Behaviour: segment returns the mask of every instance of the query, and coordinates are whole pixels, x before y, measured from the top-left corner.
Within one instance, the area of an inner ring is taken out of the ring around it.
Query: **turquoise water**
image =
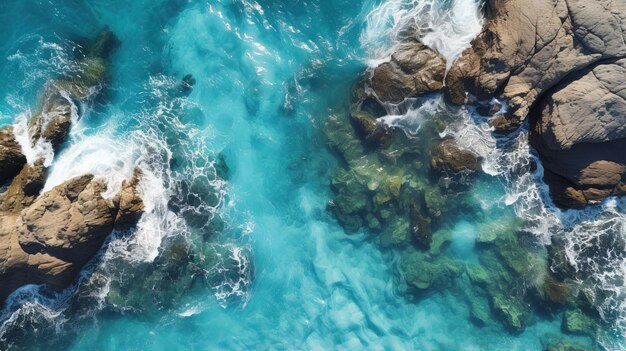
[[[342,109],[357,75],[384,53],[372,51],[372,46],[389,44],[388,22],[407,4],[415,6],[421,1],[319,0],[298,1],[252,0],[16,1],[0,3],[0,70],[5,82],[0,87],[0,125],[15,123],[36,104],[37,91],[47,80],[71,70],[72,51],[107,25],[123,43],[112,57],[110,86],[73,127],[69,141],[55,157],[46,189],[87,171],[108,178],[113,188],[137,166],[146,171],[143,192],[148,210],[134,234],[117,233],[73,288],[58,296],[32,286],[19,291],[1,317],[0,348],[23,349],[120,350],[310,349],[541,350],[549,338],[560,335],[560,317],[538,321],[517,336],[495,324],[479,328],[468,321],[469,310],[462,294],[451,292],[437,293],[415,303],[398,294],[393,272],[399,253],[380,248],[367,233],[347,235],[325,208],[332,197],[329,181],[338,163],[327,147],[322,128],[328,116]],[[505,172],[498,170],[476,187],[476,200],[494,206],[491,214],[512,214],[520,208],[507,196],[520,193]],[[476,224],[461,220],[453,225],[452,255],[460,261],[475,262]],[[179,93],[180,80],[188,73],[197,81],[190,95]],[[378,21],[371,16],[382,6],[392,13]],[[170,253],[182,247],[184,259]],[[529,215],[546,216],[542,211],[528,210]],[[445,52],[458,55],[456,45]],[[443,28],[444,38],[455,30]],[[194,265],[187,264],[187,255],[193,256]],[[587,338],[573,338],[588,345]],[[478,13],[470,14],[478,24]]]

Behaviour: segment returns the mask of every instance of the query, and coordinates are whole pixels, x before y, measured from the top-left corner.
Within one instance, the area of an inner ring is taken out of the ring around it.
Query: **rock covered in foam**
[[[95,179],[93,175],[84,175],[68,180],[40,196],[47,176],[43,158],[28,165],[10,126],[0,129],[0,183],[11,182],[0,195],[0,305],[16,289],[27,284],[48,284],[57,289],[63,288],[70,284],[86,263],[93,258],[113,229],[126,229],[136,224],[145,208],[138,192],[141,172],[135,171],[133,177],[123,182],[121,192],[113,198],[104,198],[107,186],[104,180]],[[116,44],[115,36],[110,32],[104,30],[93,44],[90,53],[79,62],[81,70],[77,76],[51,81],[46,86],[40,98],[39,112],[29,121],[29,136],[33,147],[41,143],[50,143],[55,150],[63,143],[69,134],[73,115],[77,110],[73,100],[87,102],[100,87],[106,74],[106,59]]]

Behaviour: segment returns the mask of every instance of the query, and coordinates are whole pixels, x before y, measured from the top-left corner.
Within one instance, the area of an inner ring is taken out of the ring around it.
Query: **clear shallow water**
[[[462,296],[438,293],[418,303],[408,301],[396,292],[392,268],[398,259],[396,252],[381,249],[364,234],[347,235],[325,209],[331,195],[329,181],[337,162],[327,149],[322,129],[327,116],[342,108],[354,79],[366,66],[385,58],[408,18],[416,18],[433,45],[453,58],[481,26],[472,1],[459,1],[452,11],[433,12],[420,1],[172,1],[7,1],[0,4],[0,68],[6,83],[0,86],[0,124],[19,123],[18,116],[34,106],[38,90],[47,80],[71,69],[71,49],[107,25],[123,42],[111,61],[111,85],[102,102],[96,102],[73,127],[68,144],[55,158],[46,189],[74,176],[88,172],[107,177],[113,190],[138,165],[147,173],[142,190],[148,209],[133,236],[116,235],[78,283],[64,294],[47,299],[31,286],[18,293],[2,317],[1,344],[17,349],[123,350],[136,349],[307,349],[540,350],[547,337],[560,334],[560,319],[538,322],[520,335],[512,335],[497,327],[478,328],[468,322],[468,310]],[[499,214],[521,213],[539,218],[538,225],[565,222],[582,234],[575,219],[546,210],[534,179],[512,175],[508,163],[529,159],[527,147],[514,146],[515,153],[494,152],[496,142],[466,113],[464,123],[450,130],[491,161],[485,167],[495,176],[476,188],[475,198]],[[198,271],[160,272],[160,251],[174,247],[179,237],[198,249]],[[454,227],[453,253],[461,260],[475,260],[471,242],[476,230],[473,223],[459,222]],[[178,93],[179,80],[190,72],[198,81],[188,98]],[[610,216],[618,231],[624,228],[619,202]],[[224,160],[228,167],[224,182],[219,176],[225,173],[218,160]],[[179,291],[173,297],[160,295],[157,291]],[[415,115],[402,115],[405,124]],[[133,287],[145,293],[132,296]],[[111,291],[123,297],[114,300]],[[427,112],[437,108],[435,100]]]

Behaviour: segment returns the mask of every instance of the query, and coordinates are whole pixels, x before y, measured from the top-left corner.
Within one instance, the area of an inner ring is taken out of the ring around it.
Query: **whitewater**
[[[108,180],[107,196],[113,196],[137,166],[144,172],[139,190],[147,208],[135,231],[115,232],[73,285],[59,294],[40,286],[26,286],[15,292],[0,315],[0,349],[135,350],[291,349],[332,350],[544,350],[548,338],[562,336],[560,318],[538,320],[519,334],[512,334],[497,326],[478,327],[468,322],[470,311],[463,297],[451,292],[435,293],[416,303],[399,294],[392,268],[399,262],[398,252],[380,248],[366,231],[348,235],[327,210],[332,172],[338,166],[322,131],[328,117],[342,108],[359,73],[388,59],[411,26],[425,44],[445,55],[449,65],[470,43],[483,24],[482,6],[478,0],[308,0],[304,1],[250,0],[26,1],[0,3],[0,68],[6,84],[0,85],[0,126],[12,124],[30,162],[43,155],[51,167],[44,191],[80,174],[90,173]],[[413,105],[388,106],[384,122],[413,135],[437,112],[456,116],[444,132],[484,158],[483,169],[490,177],[476,188],[473,198],[485,208],[493,207],[527,220],[529,230],[546,246],[554,235],[567,241],[569,263],[593,275],[595,283],[615,293],[599,312],[619,321],[599,340],[607,350],[624,350],[623,336],[626,331],[626,256],[624,252],[594,252],[593,245],[607,238],[626,237],[626,201],[614,199],[584,211],[562,211],[553,206],[541,179],[543,169],[528,145],[526,129],[505,137],[494,137],[485,119],[468,108],[450,109],[437,94]],[[76,108],[68,143],[55,155],[50,145],[29,145],[26,124],[40,87],[48,80],[74,70],[71,51],[106,26],[115,33],[122,43],[111,61],[111,85],[105,89],[106,101]],[[474,223],[458,222],[453,243],[464,261],[471,255],[477,227]],[[180,93],[181,78],[190,73],[196,80],[191,93]],[[598,347],[587,337],[568,337],[590,347]]]

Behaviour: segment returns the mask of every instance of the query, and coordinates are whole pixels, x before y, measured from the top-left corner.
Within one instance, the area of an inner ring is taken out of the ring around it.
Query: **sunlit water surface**
[[[478,7],[472,0],[442,1],[308,0],[304,1],[252,0],[24,1],[11,0],[0,3],[0,70],[4,79],[0,89],[0,125],[24,123],[36,103],[37,92],[46,81],[70,70],[73,48],[108,25],[122,43],[111,60],[111,83],[100,102],[86,107],[82,118],[74,124],[69,141],[54,159],[46,190],[72,177],[89,172],[108,178],[112,190],[139,165],[145,172],[142,190],[148,211],[132,235],[116,234],[74,287],[59,295],[40,294],[36,286],[17,292],[1,317],[0,346],[17,349],[119,350],[309,349],[540,350],[548,337],[560,334],[560,319],[537,322],[517,336],[496,327],[478,328],[469,322],[466,303],[453,294],[435,294],[415,304],[396,293],[392,271],[396,253],[378,248],[364,233],[347,236],[325,208],[332,195],[328,184],[337,162],[328,150],[322,130],[326,117],[344,106],[353,81],[368,66],[387,59],[404,26],[414,24],[421,30],[424,42],[453,60],[482,26]],[[536,177],[511,175],[510,164],[530,160],[523,133],[509,154],[499,150],[482,122],[465,111],[464,124],[448,130],[486,158],[485,170],[494,176],[482,187],[476,186],[476,199],[505,213],[522,213],[546,225],[542,235],[549,235],[548,223],[568,223],[568,217],[545,206]],[[181,239],[200,250],[199,269],[171,275],[151,268],[160,251]],[[458,236],[452,248],[459,259],[473,259],[474,223],[462,222],[451,225]],[[422,112],[412,111],[401,117],[400,126],[414,126],[440,103],[437,97]],[[612,202],[605,211],[623,232],[623,204]],[[188,73],[197,79],[190,96],[178,94],[179,81]],[[111,289],[133,290],[140,294],[115,300]]]

